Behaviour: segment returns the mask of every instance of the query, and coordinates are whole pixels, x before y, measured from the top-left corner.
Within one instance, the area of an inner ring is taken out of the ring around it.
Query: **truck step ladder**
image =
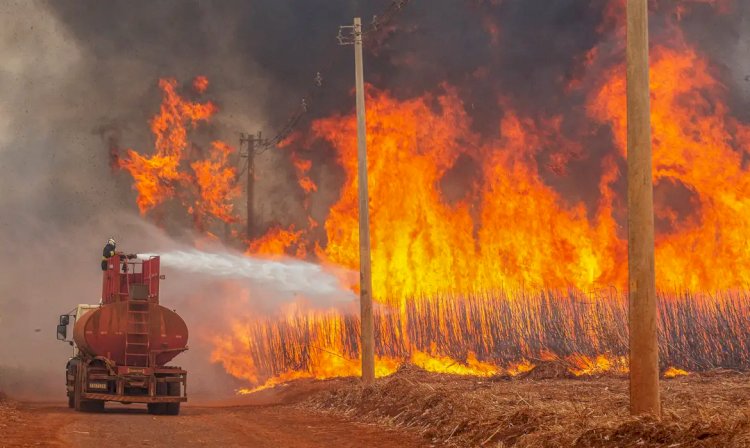
[[[125,357],[126,365],[133,366],[146,367],[148,364],[150,348],[149,331],[149,304],[148,300],[130,300],[128,303],[128,317],[125,350]]]

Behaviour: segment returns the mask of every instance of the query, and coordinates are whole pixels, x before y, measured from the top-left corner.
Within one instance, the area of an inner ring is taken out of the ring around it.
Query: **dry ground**
[[[416,448],[426,445],[420,437],[398,430],[388,430],[376,425],[351,422],[342,418],[296,408],[282,400],[271,400],[277,404],[259,404],[245,401],[185,406],[180,416],[175,417],[147,415],[143,407],[108,404],[105,412],[100,414],[77,413],[67,408],[66,403],[22,403],[6,400],[0,403],[0,447],[70,447],[93,448],[122,447],[248,447],[268,448],[289,447],[311,448],[316,447],[370,447]]]
[[[618,377],[560,378],[560,370],[551,365],[520,378],[502,378],[480,379],[431,374],[414,368],[407,368],[367,388],[354,384],[339,386],[300,403],[300,407],[360,421],[376,423],[393,428],[407,429],[437,446],[476,447],[750,447],[750,374],[723,371],[692,375],[661,381],[664,414],[661,421],[633,418],[628,415],[628,378]]]
[[[323,381],[304,380],[223,403],[191,403],[179,417],[151,416],[138,407],[109,406],[105,414],[74,413],[63,404],[20,403],[0,399],[0,447],[33,446],[75,446],[84,447],[131,446],[312,447],[409,447],[429,446],[474,447],[750,447],[750,374],[723,371],[699,374],[662,381],[664,415],[661,421],[631,418],[627,413],[627,379],[620,377],[561,378],[558,369],[540,369],[521,378],[469,378],[427,373],[415,368],[404,368],[393,376],[378,380],[374,386],[362,388],[354,378]]]

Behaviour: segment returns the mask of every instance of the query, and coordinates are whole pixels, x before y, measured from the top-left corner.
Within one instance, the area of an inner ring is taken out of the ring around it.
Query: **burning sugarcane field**
[[[750,0],[258,0],[186,1],[0,0],[0,248],[0,446],[481,447],[750,447]]]

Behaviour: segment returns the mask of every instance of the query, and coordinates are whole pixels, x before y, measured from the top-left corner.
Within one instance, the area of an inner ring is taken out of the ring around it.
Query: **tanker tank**
[[[134,302],[117,302],[104,305],[83,315],[74,325],[73,339],[79,350],[92,357],[104,357],[119,365],[146,366],[148,353],[157,347],[154,357],[154,366],[164,366],[186,348],[188,336],[187,326],[181,317],[176,313],[156,303],[135,304]],[[141,323],[134,323],[134,317],[141,318]],[[127,328],[130,326],[139,326],[144,328]]]

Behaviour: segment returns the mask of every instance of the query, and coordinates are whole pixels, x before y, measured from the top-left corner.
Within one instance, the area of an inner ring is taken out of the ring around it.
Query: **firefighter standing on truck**
[[[102,259],[101,264],[102,271],[106,271],[109,263],[109,259],[115,256],[116,242],[114,238],[110,238],[105,246],[104,246]]]

